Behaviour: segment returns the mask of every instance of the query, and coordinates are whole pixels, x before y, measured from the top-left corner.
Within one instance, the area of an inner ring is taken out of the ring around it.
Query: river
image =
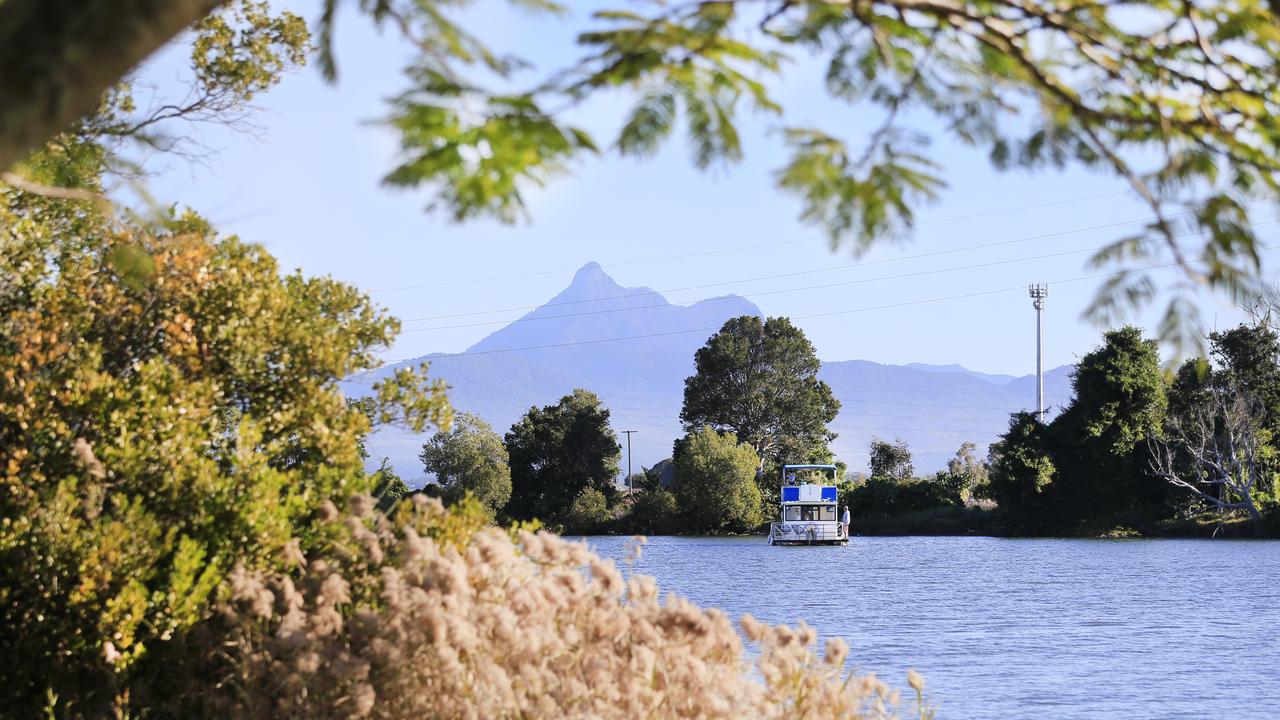
[[[774,624],[805,620],[823,635],[845,637],[858,670],[873,672],[906,691],[905,672],[913,667],[925,675],[927,695],[942,720],[986,718],[1280,718],[1280,542],[1181,540],[1075,540],[960,537],[854,538],[848,547],[769,547],[763,538],[654,538],[647,544],[635,570],[656,577],[661,588],[725,610],[735,619],[744,612]],[[602,556],[625,557],[627,538],[593,537],[587,540]]]

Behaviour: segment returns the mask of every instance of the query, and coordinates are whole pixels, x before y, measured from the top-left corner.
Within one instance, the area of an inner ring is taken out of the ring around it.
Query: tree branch
[[[222,4],[226,0],[7,0],[0,4],[0,170],[6,170],[49,138],[67,128],[76,119],[94,111],[104,93],[144,59],[189,26]]]

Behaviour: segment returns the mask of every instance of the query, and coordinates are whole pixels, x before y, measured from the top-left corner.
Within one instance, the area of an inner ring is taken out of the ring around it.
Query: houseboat
[[[770,545],[848,545],[847,533],[838,514],[838,493],[836,485],[837,469],[835,465],[815,464],[784,465],[782,469],[781,498],[781,520],[770,524],[769,541]]]

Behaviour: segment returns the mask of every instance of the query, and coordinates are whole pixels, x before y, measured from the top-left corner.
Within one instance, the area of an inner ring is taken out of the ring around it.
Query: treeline
[[[1156,343],[1131,326],[1104,333],[1102,345],[1082,358],[1073,372],[1074,398],[1047,423],[1033,412],[1012,413],[1007,430],[980,460],[970,442],[962,446],[945,470],[922,478],[915,475],[909,448],[902,442],[872,441],[869,476],[849,478],[841,485],[841,503],[852,509],[855,532],[906,534],[983,533],[1005,535],[1104,536],[1192,535],[1280,535],[1280,501],[1276,479],[1280,464],[1274,439],[1280,419],[1280,342],[1270,324],[1263,320],[1209,335],[1210,358],[1188,360],[1174,371],[1163,370]]]
[[[943,471],[917,477],[908,445],[900,441],[872,440],[868,473],[840,473],[840,505],[851,509],[855,531],[869,533],[1057,535],[1277,534],[1280,522],[1276,477],[1280,464],[1273,441],[1280,418],[1280,340],[1266,322],[1257,322],[1208,336],[1210,359],[1189,360],[1173,373],[1162,368],[1156,343],[1131,326],[1105,333],[1101,346],[1083,357],[1073,373],[1074,398],[1048,423],[1030,412],[1012,413],[1007,430],[982,459],[973,443],[964,443]],[[607,410],[593,393],[579,389],[549,407],[533,408],[501,438],[480,419],[463,414],[450,432],[436,435],[423,449],[424,467],[440,481],[427,490],[452,502],[471,492],[502,522],[536,519],[569,533],[751,533],[776,516],[780,465],[784,462],[832,462],[828,424],[840,409],[829,388],[816,377],[818,363],[811,344],[786,318],[741,317],[730,320],[696,353],[696,373],[687,380],[681,419],[687,434],[674,444],[672,459],[618,484],[620,452]]]
[[[1139,329],[1128,327],[1106,333],[1101,346],[1081,359],[1073,376],[1074,399],[1048,424],[1030,412],[1013,414],[1006,434],[991,448],[989,495],[998,503],[1006,532],[1068,535],[1194,533],[1200,528],[1239,525],[1242,532],[1276,535],[1280,528],[1276,476],[1280,470],[1274,440],[1280,413],[1280,343],[1274,330],[1262,321],[1209,335],[1210,360],[1188,360],[1172,373],[1162,371],[1156,342],[1143,337]]]

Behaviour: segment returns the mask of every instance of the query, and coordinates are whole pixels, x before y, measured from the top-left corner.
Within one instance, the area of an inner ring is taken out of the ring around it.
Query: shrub
[[[884,477],[873,477],[849,491],[846,498],[854,518],[888,518],[941,507],[957,506],[961,503],[959,495],[953,484],[937,478],[921,478],[902,480]]]
[[[671,534],[682,530],[676,498],[670,491],[655,483],[655,484],[637,493],[630,507],[630,512],[627,521],[632,532],[649,535],[658,535]]]
[[[577,496],[564,517],[564,532],[572,534],[589,534],[599,530],[612,520],[608,500],[602,492],[592,487],[585,487]]]
[[[737,437],[731,433],[720,433],[709,427],[702,427],[678,441],[674,454],[675,474],[674,493],[692,530],[706,532],[741,532],[753,530],[762,522],[761,493],[755,479],[761,460],[750,446],[738,443]]]
[[[746,663],[742,640],[724,613],[703,609],[673,594],[663,602],[652,578],[622,574],[613,562],[593,555],[585,546],[542,533],[483,529],[457,543],[423,531],[449,514],[438,502],[418,495],[398,528],[364,504],[343,521],[353,540],[345,558],[310,560],[295,575],[238,570],[223,619],[233,630],[227,652],[235,667],[229,688],[209,710],[241,718],[636,718],[880,718],[891,716],[898,695],[873,676],[845,675],[847,647],[841,639],[828,640],[821,658],[812,649],[817,634],[810,627],[771,627],[744,616],[739,624],[745,637],[758,647],[753,670]]]
[[[361,293],[332,280],[286,275],[262,248],[218,237],[194,215],[172,218],[158,230],[122,226],[86,205],[46,201],[0,186],[0,445],[0,682],[6,696],[0,716],[36,717],[51,692],[78,715],[102,715],[131,688],[159,646],[178,641],[203,616],[234,564],[269,570],[291,540],[309,548],[318,538],[310,526],[320,501],[371,488],[357,448],[370,423],[362,409],[348,405],[337,388],[339,378],[376,365],[376,352],[393,338],[398,324],[375,310]],[[371,413],[378,419],[405,400],[419,419],[447,420],[448,405],[437,391],[420,394],[408,376],[398,376],[382,389]]]

